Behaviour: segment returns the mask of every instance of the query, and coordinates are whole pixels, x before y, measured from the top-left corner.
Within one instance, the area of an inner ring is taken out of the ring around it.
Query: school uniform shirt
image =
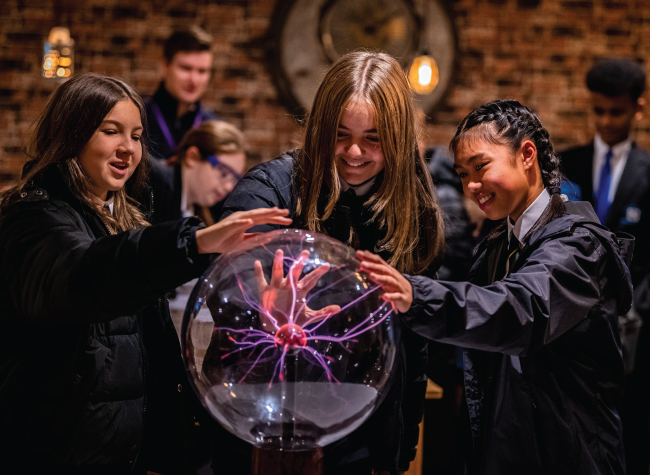
[[[612,169],[609,195],[610,207],[603,225],[614,232],[626,232],[635,237],[634,257],[630,268],[634,285],[638,284],[647,273],[650,262],[650,152],[638,146],[633,140],[629,139],[612,147],[613,154],[611,163]],[[594,194],[598,189],[601,170],[609,148],[597,134],[592,143],[565,151],[560,154],[563,171],[568,179],[580,187],[582,199],[594,205]]]
[[[429,339],[458,345],[464,348],[465,397],[469,413],[472,446],[468,463],[468,473],[486,475],[519,474],[550,474],[585,475],[626,473],[619,411],[623,392],[624,368],[618,330],[618,317],[629,310],[632,297],[631,279],[626,262],[631,252],[632,240],[618,239],[599,224],[591,206],[583,202],[568,202],[566,214],[534,231],[507,276],[501,280],[494,272],[507,249],[506,225],[481,244],[469,282],[443,282],[416,276],[406,276],[413,288],[413,305],[401,318],[406,327]]]

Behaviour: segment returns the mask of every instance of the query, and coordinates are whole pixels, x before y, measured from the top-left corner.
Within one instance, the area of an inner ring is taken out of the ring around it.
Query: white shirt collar
[[[542,214],[550,202],[551,197],[545,187],[532,204],[526,209],[515,223],[508,217],[507,221],[508,229],[508,240],[510,239],[511,231],[519,241],[525,236]]]
[[[367,194],[370,190],[375,182],[376,176],[359,186],[353,186],[347,183],[344,179],[339,176],[342,191],[346,191],[351,188],[352,188],[357,196],[363,196]]]
[[[611,147],[607,144],[606,144],[597,132],[594,137],[594,144],[595,152],[600,155],[601,153],[604,157],[610,148],[612,149],[612,160],[619,158],[623,156],[627,156],[632,146],[633,141],[631,137],[629,137],[623,141]]]
[[[188,205],[187,192],[186,187],[182,183],[181,206],[181,216],[185,218],[186,217],[190,217],[195,215],[194,210],[192,205]]]
[[[93,200],[101,207],[103,208],[105,207],[109,208],[111,215],[113,215],[114,201],[114,196],[111,192],[111,195],[109,199],[105,201],[98,197],[94,195],[92,195]]]

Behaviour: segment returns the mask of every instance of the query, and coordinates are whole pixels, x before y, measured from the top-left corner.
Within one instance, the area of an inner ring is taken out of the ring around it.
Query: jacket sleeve
[[[50,205],[46,208],[24,208],[14,215],[15,219],[6,220],[0,235],[6,267],[2,272],[9,276],[11,298],[18,315],[32,324],[42,326],[56,326],[107,320],[137,312],[147,304],[181,284],[200,275],[209,263],[208,257],[199,255],[196,248],[195,235],[199,222],[193,218],[146,227],[96,239],[91,238],[81,219]]]
[[[403,316],[406,326],[426,338],[470,348],[522,356],[532,352],[558,338],[588,316],[589,312],[599,303],[603,284],[601,280],[606,262],[605,251],[597,239],[584,229],[567,236],[549,240],[532,253],[521,268],[504,279],[484,287],[465,282],[448,282],[434,281],[424,277],[407,277],[413,288],[413,306]]]
[[[220,220],[237,211],[246,211],[255,209],[277,207],[281,209],[289,209],[291,213],[289,217],[293,218],[293,210],[291,204],[291,171],[289,163],[282,163],[285,158],[279,158],[252,169],[240,180],[228,197],[224,205]],[[249,232],[266,232],[286,227],[279,225],[267,224],[253,227]],[[277,170],[281,173],[272,173]],[[278,166],[274,167],[276,161]]]

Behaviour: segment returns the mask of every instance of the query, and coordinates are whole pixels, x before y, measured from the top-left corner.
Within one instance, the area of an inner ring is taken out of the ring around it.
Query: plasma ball
[[[298,347],[305,347],[307,342],[307,336],[300,326],[292,323],[288,323],[283,325],[282,325],[276,333],[274,338],[275,346],[287,349],[294,349]]]

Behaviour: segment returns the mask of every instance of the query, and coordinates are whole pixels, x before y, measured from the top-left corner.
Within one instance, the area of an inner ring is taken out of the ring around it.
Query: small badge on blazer
[[[641,218],[641,209],[635,205],[629,205],[625,211],[625,215],[622,221],[622,224],[635,224],[639,222]]]

